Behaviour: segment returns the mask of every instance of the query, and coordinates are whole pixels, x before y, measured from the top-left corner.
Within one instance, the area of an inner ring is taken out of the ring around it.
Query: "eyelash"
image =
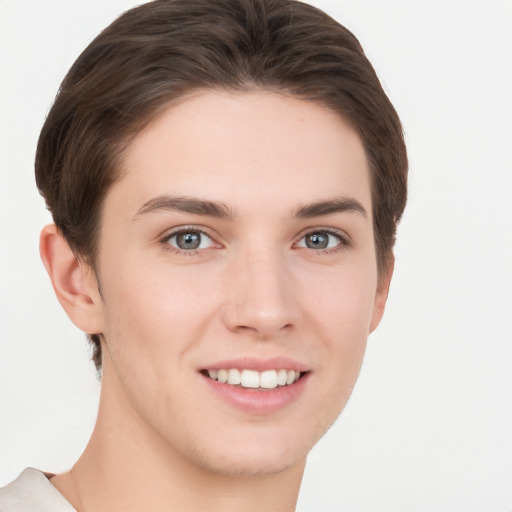
[[[302,246],[300,247],[307,249],[315,254],[320,255],[330,255],[345,250],[351,246],[351,241],[349,237],[345,232],[338,230],[330,228],[319,228],[317,229],[309,230],[301,235],[299,242],[303,241],[307,236],[316,235],[328,235],[334,237],[338,239],[338,244],[333,247],[329,248],[321,249],[314,249]]]
[[[193,226],[186,226],[173,231],[164,236],[160,241],[164,246],[165,249],[176,254],[188,256],[199,255],[205,250],[205,248],[199,249],[193,249],[189,250],[181,249],[170,244],[170,240],[182,234],[193,233],[197,233],[201,235],[206,237],[212,241],[212,245],[216,244],[213,238],[207,233],[202,229],[197,228]]]
[[[319,228],[317,229],[309,230],[301,235],[298,241],[293,244],[295,246],[307,237],[315,234],[320,235],[328,235],[337,238],[339,242],[336,246],[324,249],[317,249],[301,246],[299,247],[307,249],[315,254],[322,255],[330,255],[346,249],[351,246],[351,241],[348,235],[342,231],[330,228]],[[182,234],[193,233],[197,233],[210,239],[213,246],[221,247],[215,242],[214,238],[207,233],[202,229],[191,226],[187,226],[173,231],[161,238],[160,242],[164,245],[165,249],[176,254],[189,256],[200,255],[206,249],[211,247],[186,250],[174,246],[169,243],[172,239]]]

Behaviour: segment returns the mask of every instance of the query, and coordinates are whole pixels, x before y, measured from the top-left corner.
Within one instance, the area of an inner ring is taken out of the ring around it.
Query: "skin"
[[[314,103],[265,91],[235,94],[210,91],[193,94],[167,108],[132,141],[123,158],[123,176],[111,187],[104,205],[96,272],[75,258],[54,225],[46,227],[41,236],[41,255],[60,301],[73,322],[85,332],[103,333],[103,380],[98,420],[88,447],[71,471],[50,480],[79,511],[192,510],[294,510],[308,452],[339,415],[350,395],[360,369],[369,333],[378,325],[383,313],[392,269],[378,277],[376,265],[368,163],[358,134],[339,116]],[[247,412],[229,403],[213,391],[200,371],[221,360],[240,358],[266,359],[287,356],[307,368],[307,379],[298,398],[274,412]],[[162,207],[169,197],[193,198],[222,206],[225,216]],[[175,229],[206,233],[198,250],[179,249]],[[307,247],[313,233],[328,237],[328,249]],[[305,216],[305,206],[326,201],[336,211],[311,211]],[[331,204],[341,202],[346,206],[338,212]]]

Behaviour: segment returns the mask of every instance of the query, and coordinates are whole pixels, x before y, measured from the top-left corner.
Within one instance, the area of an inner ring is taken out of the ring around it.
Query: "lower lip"
[[[275,412],[285,408],[299,399],[305,388],[310,373],[306,373],[297,381],[292,384],[267,390],[259,390],[248,388],[239,387],[219,382],[201,374],[201,377],[205,379],[207,383],[213,391],[225,401],[243,411],[255,414],[266,414]]]

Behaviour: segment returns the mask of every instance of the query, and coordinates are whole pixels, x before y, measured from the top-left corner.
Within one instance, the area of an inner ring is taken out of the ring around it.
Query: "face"
[[[379,321],[386,295],[377,278],[368,163],[359,137],[342,118],[314,103],[266,92],[236,94],[202,91],[168,108],[134,139],[124,155],[123,176],[111,187],[104,205],[97,269],[101,298],[101,313],[104,338],[104,384],[123,410],[119,411],[140,430],[162,442],[170,453],[204,469],[222,473],[252,475],[280,472],[299,463],[342,411],[359,373],[368,334]]]

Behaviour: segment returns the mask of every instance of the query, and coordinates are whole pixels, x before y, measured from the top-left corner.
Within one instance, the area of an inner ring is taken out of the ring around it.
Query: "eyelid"
[[[207,228],[191,225],[184,225],[182,226],[178,226],[164,231],[158,237],[159,242],[164,245],[166,249],[178,254],[191,255],[197,254],[213,247],[219,248],[223,245],[217,241],[215,236],[210,233]],[[188,232],[196,232],[209,238],[212,242],[212,246],[206,248],[185,250],[170,244],[169,240],[183,233],[187,233]]]
[[[217,241],[218,237],[211,233],[211,230],[203,226],[191,225],[182,225],[163,231],[158,237],[159,242],[164,245],[169,250],[176,253],[190,255],[197,254],[211,248],[183,250],[168,243],[170,239],[182,233],[193,232],[201,233],[212,241],[212,248],[221,248],[222,244]],[[341,242],[334,247],[321,249],[313,249],[305,247],[301,247],[309,250],[315,253],[322,254],[327,254],[336,252],[347,248],[352,245],[351,237],[344,231],[338,228],[319,226],[305,229],[298,234],[296,241],[293,245],[297,247],[298,242],[304,239],[307,235],[317,233],[325,233],[337,237]]]
[[[308,235],[319,233],[323,233],[337,237],[340,241],[340,243],[334,247],[322,249],[313,249],[306,247],[299,246],[300,248],[304,248],[319,254],[326,254],[331,253],[348,248],[352,245],[352,241],[350,236],[346,232],[342,230],[337,228],[327,227],[316,227],[314,228],[308,228],[304,230],[298,235],[297,240],[294,245],[301,241]]]

